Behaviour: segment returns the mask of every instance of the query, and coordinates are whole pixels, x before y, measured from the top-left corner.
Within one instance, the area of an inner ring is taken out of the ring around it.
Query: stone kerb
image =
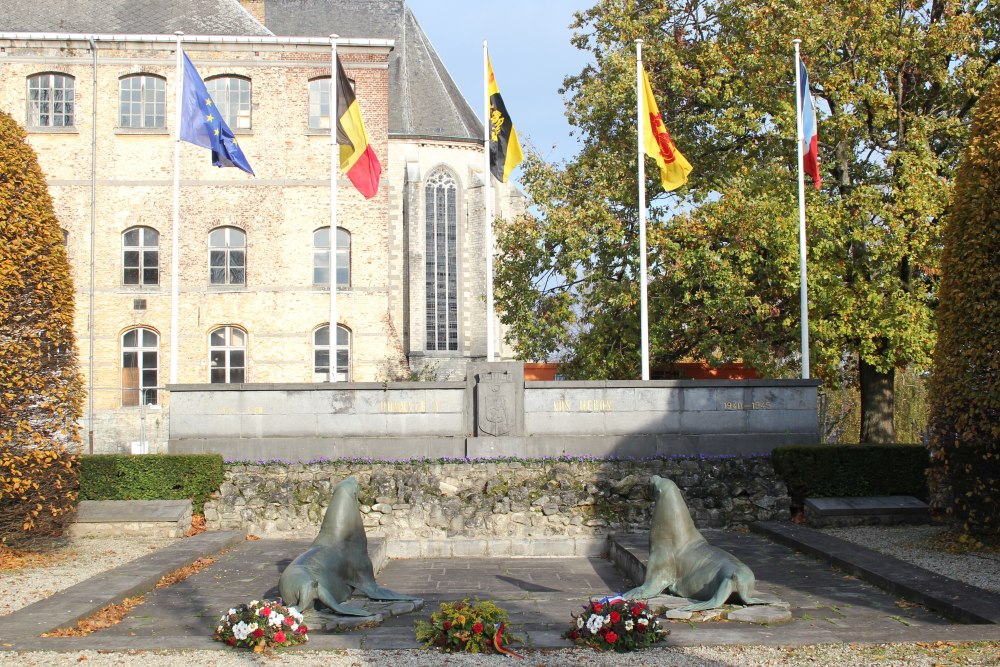
[[[790,500],[784,482],[777,477],[768,457],[592,461],[582,460],[378,463],[367,461],[302,464],[230,464],[218,496],[205,504],[205,517],[209,529],[239,529],[255,534],[313,534],[321,521],[332,487],[344,477],[355,475],[360,485],[359,501],[366,529],[398,540],[488,540],[559,537],[587,540],[615,532],[646,531],[652,504],[646,485],[651,474],[671,477],[681,489],[699,527],[728,527],[746,525],[755,521],[789,519]]]

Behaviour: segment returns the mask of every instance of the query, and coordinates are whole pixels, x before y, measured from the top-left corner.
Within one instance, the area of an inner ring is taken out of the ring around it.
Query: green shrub
[[[910,495],[925,500],[928,496],[926,473],[929,462],[928,450],[920,445],[874,445],[860,444],[780,447],[771,452],[774,469],[785,481],[791,497],[797,501],[807,497],[844,497]]]
[[[194,513],[201,513],[206,499],[218,490],[224,478],[223,456],[211,454],[195,455],[94,455],[82,457],[80,473],[80,500],[161,500],[192,499]]]
[[[932,481],[935,507],[946,511],[965,533],[990,542],[1000,542],[1000,317],[1000,273],[997,269],[1000,255],[1000,209],[996,195],[1000,182],[1000,81],[996,81],[977,106],[970,141],[965,150],[954,182],[953,203],[945,217],[937,318],[938,337],[931,380],[930,448],[933,454]]]
[[[0,545],[15,548],[37,549],[48,545],[55,538],[61,536],[66,525],[73,520],[77,491],[78,458],[63,448],[52,450],[35,449],[19,452],[8,449],[0,450]]]

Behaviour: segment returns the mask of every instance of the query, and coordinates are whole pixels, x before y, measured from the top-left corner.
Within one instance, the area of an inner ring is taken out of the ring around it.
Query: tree
[[[947,488],[941,496],[952,498],[946,509],[966,533],[995,542],[1000,540],[1000,336],[1000,275],[997,271],[997,259],[1000,255],[1000,205],[995,196],[1000,183],[1000,81],[996,82],[977,107],[971,139],[957,173],[954,196],[945,227],[939,307],[937,313],[939,331],[931,381],[932,412],[931,423],[931,446],[933,465],[944,476],[932,475],[931,480]]]
[[[8,114],[0,111],[0,415],[0,449],[12,450],[49,449],[73,449],[79,447],[78,421],[82,411],[83,387],[77,364],[74,331],[74,294],[64,241],[37,157],[26,141],[26,134]]]
[[[818,377],[835,382],[845,362],[858,366],[862,397],[862,441],[892,441],[892,381],[896,367],[928,364],[934,340],[934,307],[939,248],[938,220],[948,201],[949,183],[977,96],[996,71],[998,10],[984,0],[937,0],[917,5],[899,1],[806,0],[792,4],[775,0],[629,0],[604,0],[576,17],[574,43],[593,54],[594,64],[566,80],[568,116],[581,132],[583,149],[568,165],[548,165],[530,158],[522,181],[540,216],[518,221],[499,231],[498,301],[523,356],[536,358],[561,353],[571,376],[635,378],[638,374],[638,279],[635,144],[634,39],[644,38],[644,62],[669,130],[695,169],[685,190],[655,198],[648,223],[652,365],[694,356],[720,362],[741,359],[775,376],[797,372],[799,338],[794,83],[791,37],[800,37],[815,97],[820,101],[822,191],[808,193],[811,366]],[[646,191],[658,192],[651,169]]]

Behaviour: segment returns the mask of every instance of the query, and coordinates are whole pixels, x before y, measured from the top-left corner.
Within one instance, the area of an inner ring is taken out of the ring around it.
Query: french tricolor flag
[[[816,113],[814,101],[809,88],[807,71],[800,59],[799,63],[800,73],[800,90],[801,108],[802,142],[799,148],[803,163],[803,170],[812,177],[815,188],[819,190],[821,181],[818,163],[818,139]]]

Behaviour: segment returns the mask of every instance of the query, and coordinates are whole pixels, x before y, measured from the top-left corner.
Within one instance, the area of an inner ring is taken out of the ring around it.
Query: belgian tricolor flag
[[[523,160],[523,156],[516,132],[498,89],[490,60],[487,55],[489,111],[490,139],[489,145],[491,174],[502,182],[506,182],[513,169]]]
[[[370,145],[352,85],[345,72],[339,57],[337,63],[338,76],[337,87],[337,142],[340,146],[340,167],[363,196],[370,199],[377,193],[381,171],[381,165]]]

